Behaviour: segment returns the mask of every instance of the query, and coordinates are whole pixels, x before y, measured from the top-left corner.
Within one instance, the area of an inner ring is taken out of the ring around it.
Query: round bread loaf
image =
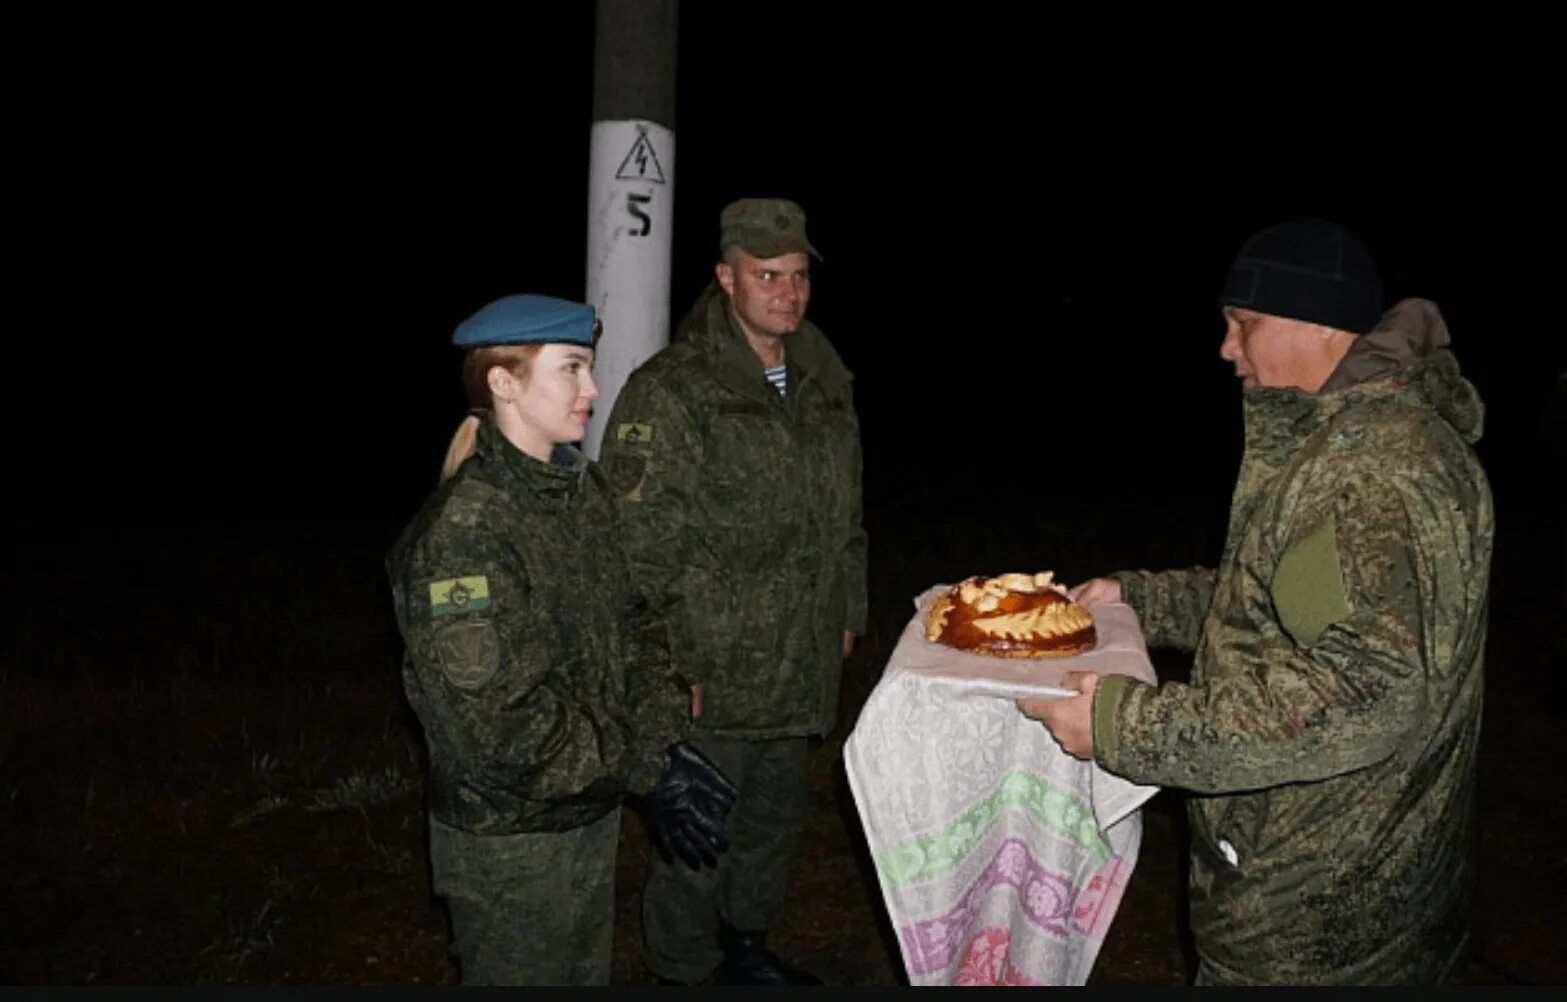
[[[1062,657],[1090,651],[1098,641],[1093,616],[1082,606],[1067,597],[1065,588],[1053,582],[1052,571],[1035,574],[1008,573],[990,577],[976,576],[965,579],[935,598],[927,618],[927,640],[963,650],[1002,657],[1027,658]]]

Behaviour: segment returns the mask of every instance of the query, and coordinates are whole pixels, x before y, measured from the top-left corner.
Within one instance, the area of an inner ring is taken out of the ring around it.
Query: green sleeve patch
[[[653,438],[654,430],[652,425],[644,423],[625,422],[617,424],[615,437],[618,442],[634,445],[650,442]]]
[[[489,609],[490,601],[487,576],[479,575],[442,580],[431,583],[429,587],[432,614],[436,616]]]
[[[481,688],[493,678],[499,667],[499,644],[493,621],[481,618],[454,622],[435,633],[434,641],[443,673],[450,684],[463,691],[474,691]]]
[[[642,501],[640,489],[646,472],[647,460],[645,456],[617,454],[606,458],[603,468],[607,479],[612,489],[621,496],[630,501]]]
[[[1350,610],[1338,556],[1335,518],[1331,513],[1325,521],[1290,548],[1281,558],[1271,586],[1271,594],[1282,626],[1299,645],[1311,646],[1328,626],[1346,616]]]

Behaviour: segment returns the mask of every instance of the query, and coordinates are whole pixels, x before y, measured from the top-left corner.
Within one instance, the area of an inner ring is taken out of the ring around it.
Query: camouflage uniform
[[[557,464],[541,463],[510,445],[490,418],[479,428],[475,455],[426,502],[387,558],[397,617],[407,648],[403,684],[428,740],[432,862],[436,892],[448,901],[465,983],[607,983],[619,801],[625,792],[649,789],[661,775],[667,746],[685,735],[690,691],[669,669],[666,636],[629,584],[626,562],[612,531],[613,510],[600,471],[572,449],[556,449]]]
[[[1151,686],[1112,676],[1099,685],[1092,728],[1097,761],[1133,781],[1192,790],[1191,924],[1202,965],[1200,983],[1356,984],[1441,981],[1453,973],[1467,943],[1488,584],[1494,519],[1488,482],[1470,447],[1482,431],[1482,403],[1446,349],[1447,331],[1434,304],[1406,299],[1350,351],[1321,393],[1255,387],[1244,390],[1246,444],[1219,569],[1117,574],[1151,644],[1196,650],[1190,684]]]
[[[851,376],[823,334],[807,321],[787,339],[787,398],[766,381],[760,360],[729,317],[725,296],[714,284],[700,297],[670,345],[634,372],[618,395],[607,425],[601,460],[618,495],[622,532],[637,580],[670,626],[672,660],[682,675],[703,685],[703,711],[691,741],[719,764],[741,791],[729,819],[731,847],[714,875],[653,863],[644,903],[650,967],[664,977],[694,982],[718,962],[714,933],[719,916],[740,928],[766,929],[782,902],[786,876],[806,810],[806,739],[829,731],[835,723],[842,666],[842,631],[863,632],[866,614],[865,537],[861,523],[859,430],[851,393]]]

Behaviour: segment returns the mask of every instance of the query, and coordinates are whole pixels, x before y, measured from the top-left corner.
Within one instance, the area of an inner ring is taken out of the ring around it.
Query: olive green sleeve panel
[[[1102,766],[1112,772],[1117,772],[1118,752],[1116,721],[1117,710],[1129,686],[1144,684],[1135,679],[1122,675],[1106,675],[1101,677],[1095,692],[1092,714],[1092,737],[1094,758]]]
[[[1283,629],[1302,647],[1311,647],[1328,626],[1345,618],[1351,611],[1340,565],[1336,517],[1331,511],[1319,525],[1287,550],[1280,560],[1270,591]]]

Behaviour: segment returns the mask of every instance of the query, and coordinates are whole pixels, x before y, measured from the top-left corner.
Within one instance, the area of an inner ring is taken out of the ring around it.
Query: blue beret
[[[486,305],[456,327],[452,340],[453,345],[466,349],[486,346],[546,343],[570,343],[593,347],[596,314],[592,306],[541,295],[519,294],[500,298]]]

